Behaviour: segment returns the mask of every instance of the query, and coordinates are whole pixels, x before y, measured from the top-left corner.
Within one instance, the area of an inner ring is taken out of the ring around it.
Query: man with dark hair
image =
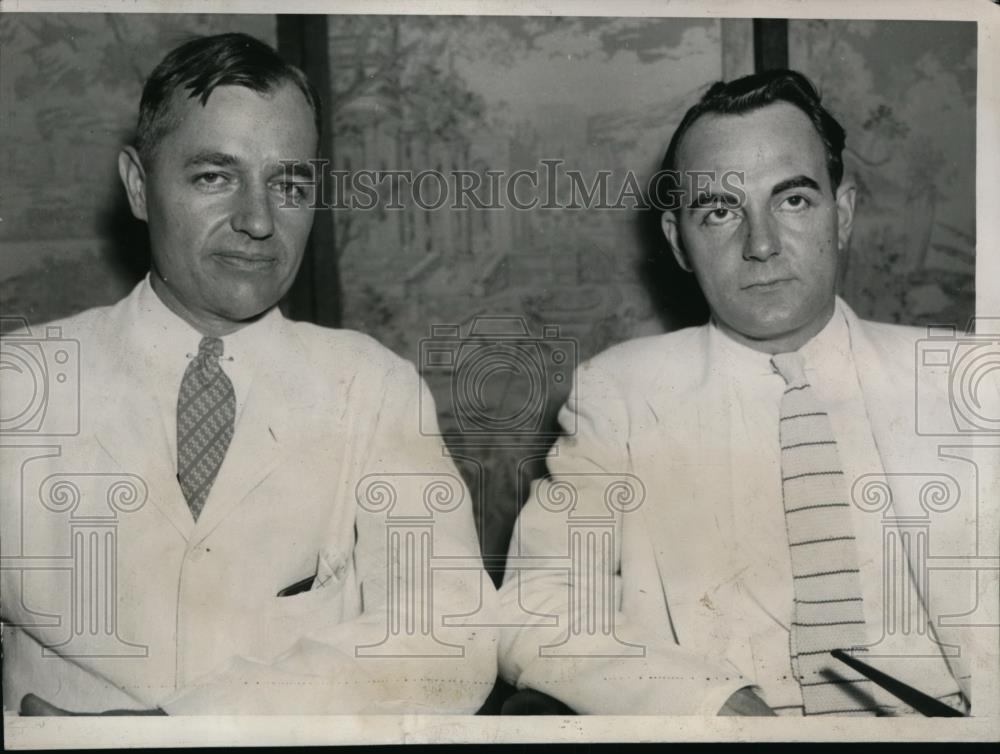
[[[827,171],[833,188],[839,187],[843,174],[843,151],[846,141],[846,135],[841,125],[822,105],[819,94],[807,78],[796,71],[772,71],[758,76],[749,76],[727,83],[718,81],[710,87],[699,101],[687,111],[675,130],[667,148],[661,167],[663,171],[676,174],[679,170],[677,155],[681,141],[696,120],[707,114],[726,115],[740,115],[779,101],[794,105],[809,119],[822,143]]]
[[[46,428],[78,416],[77,433],[28,443],[2,452],[4,705],[23,714],[128,713],[208,714],[398,712],[475,712],[495,679],[494,592],[481,567],[469,493],[437,441],[420,433],[419,403],[432,400],[414,368],[363,334],[287,321],[275,307],[296,276],[313,219],[305,198],[312,176],[287,175],[283,163],[306,165],[317,154],[320,102],[306,78],[263,43],[240,33],[194,39],[171,52],[152,73],[143,93],[136,146],[122,149],[118,167],[133,213],[149,225],[152,270],[130,295],[114,306],[90,310],[48,326],[79,343],[80,394],[73,406],[49,402]],[[5,370],[2,397],[5,418],[30,399],[32,386]],[[424,573],[429,553],[455,559],[458,570]],[[4,343],[16,349],[23,334],[14,333]]]
[[[602,548],[587,550],[562,569],[509,570],[500,598],[509,628],[501,631],[501,675],[585,713],[820,715],[900,714],[913,710],[829,653],[844,650],[960,710],[968,709],[968,642],[935,618],[966,613],[977,605],[971,577],[947,576],[928,591],[921,547],[906,545],[900,555],[888,543],[902,541],[895,520],[927,520],[922,495],[911,494],[914,474],[968,482],[964,464],[938,455],[936,443],[915,433],[914,405],[946,418],[949,410],[945,379],[916,395],[915,346],[920,330],[860,320],[835,293],[838,267],[854,218],[855,186],[843,174],[844,130],[824,108],[810,81],[794,71],[774,71],[714,85],[686,115],[670,142],[663,168],[677,172],[684,200],[662,213],[662,230],[680,266],[695,274],[712,313],[709,324],[620,344],[579,367],[575,389],[560,418],[570,431],[549,454],[550,477],[537,483],[518,520],[509,552],[532,563],[566,552],[567,529],[605,520],[613,533]],[[973,482],[951,496],[952,508],[931,522],[939,554],[969,553],[977,489]],[[629,505],[616,505],[610,481],[618,479],[633,489]]]

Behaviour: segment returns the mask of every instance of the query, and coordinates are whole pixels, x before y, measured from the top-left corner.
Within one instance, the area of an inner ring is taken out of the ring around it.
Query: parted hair
[[[744,114],[777,102],[786,102],[798,108],[810,119],[824,146],[827,169],[833,190],[837,189],[843,177],[843,152],[845,145],[846,133],[840,123],[822,106],[820,93],[809,79],[798,71],[779,69],[750,75],[727,82],[717,82],[710,87],[698,102],[686,112],[672,137],[661,166],[662,171],[677,171],[677,153],[684,135],[699,118],[707,114],[736,115]]]
[[[151,166],[158,144],[177,124],[178,118],[172,104],[176,92],[186,89],[188,98],[198,98],[204,106],[215,88],[221,86],[242,86],[261,94],[269,93],[284,83],[292,83],[302,92],[313,112],[317,133],[321,131],[321,100],[316,90],[303,72],[280,57],[270,45],[241,32],[192,38],[169,52],[150,74],[143,88],[135,137],[135,147],[147,169]]]

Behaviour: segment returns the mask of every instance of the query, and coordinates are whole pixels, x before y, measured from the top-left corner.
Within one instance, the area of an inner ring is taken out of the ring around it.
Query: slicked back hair
[[[261,94],[269,93],[286,83],[294,84],[305,97],[313,113],[317,134],[321,132],[321,100],[315,89],[301,70],[283,60],[273,48],[258,39],[243,33],[227,33],[194,38],[173,49],[154,69],[145,83],[140,104],[135,146],[146,169],[150,169],[159,143],[180,121],[173,105],[175,93],[185,89],[189,98],[197,97],[204,107],[215,88],[221,86],[241,86]]]
[[[697,103],[688,110],[675,131],[666,152],[662,165],[664,171],[677,171],[677,153],[684,135],[699,118],[708,114],[731,115],[745,114],[777,102],[786,102],[796,107],[809,118],[824,146],[827,168],[832,190],[836,191],[843,177],[843,153],[846,135],[842,125],[821,105],[821,98],[815,86],[801,73],[790,70],[774,70],[746,76],[729,82],[718,82],[712,85]]]

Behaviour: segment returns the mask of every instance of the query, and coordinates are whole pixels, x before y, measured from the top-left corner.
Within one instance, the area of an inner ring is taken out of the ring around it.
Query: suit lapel
[[[281,463],[299,432],[300,408],[308,400],[296,375],[308,374],[310,366],[299,338],[289,323],[278,315],[265,332],[259,349],[263,362],[256,370],[234,436],[201,516],[195,523],[176,478],[176,467],[163,424],[163,413],[155,397],[144,392],[151,368],[140,355],[129,351],[121,334],[128,326],[129,308],[124,305],[128,299],[111,313],[101,332],[95,334],[94,342],[106,343],[105,348],[91,349],[95,356],[88,374],[95,384],[106,386],[94,411],[95,440],[120,471],[139,475],[147,484],[150,499],[192,548],[204,539]]]
[[[886,514],[903,519],[920,520],[928,515],[915,492],[904,483],[916,473],[931,473],[941,465],[936,441],[916,435],[916,374],[907,367],[915,362],[906,362],[891,373],[887,366],[901,358],[915,358],[915,353],[901,354],[887,354],[875,344],[865,331],[864,324],[847,305],[842,303],[851,339],[851,347],[858,369],[858,376],[874,440],[892,495],[892,510]],[[931,628],[939,644],[957,646],[964,644],[948,627],[938,626],[933,617],[939,613],[934,604],[928,604],[927,609],[931,619]],[[944,658],[954,676],[967,695],[970,691],[962,679],[965,669],[955,664],[957,659],[946,654]],[[928,565],[919,560],[919,554],[907,547],[906,554],[912,573],[922,573]],[[932,590],[929,599],[935,599]]]
[[[931,473],[942,466],[937,445],[932,438],[922,438],[916,434],[915,414],[917,398],[915,394],[916,384],[913,370],[906,367],[914,362],[893,368],[900,359],[913,359],[914,353],[890,353],[880,348],[865,332],[864,324],[844,305],[857,372],[874,441],[892,493],[892,511],[887,512],[897,517],[914,519],[925,518],[928,514],[908,482],[914,474]]]
[[[882,465],[894,494],[893,504],[898,516],[922,516],[924,512],[917,501],[893,483],[896,476],[929,467],[920,464],[928,459],[914,458],[921,444],[905,441],[915,433],[913,396],[900,401],[900,396],[912,392],[912,378],[908,384],[900,384],[899,375],[906,371],[898,369],[895,380],[887,370],[885,357],[865,333],[862,323],[845,304],[843,308],[847,322],[851,348],[857,367],[857,374],[874,440]]]
[[[116,322],[111,318],[103,335],[98,333],[95,340],[107,344],[106,348],[94,349],[95,357],[87,375],[98,384],[104,384],[104,390],[90,416],[95,417],[94,439],[120,471],[140,476],[147,485],[150,503],[156,506],[183,538],[188,539],[194,527],[193,518],[180,490],[163,423],[163,415],[155,396],[144,393],[148,371],[140,356],[126,351],[125,342],[119,335],[126,323]]]
[[[307,374],[310,366],[296,334],[285,320],[278,318],[260,346],[261,362],[257,365],[242,414],[237,423],[232,441],[193,534],[192,546],[196,545],[212,533],[234,509],[280,465],[301,433],[299,409],[304,405],[303,382],[295,376]],[[281,505],[281,500],[275,500],[274,505]]]

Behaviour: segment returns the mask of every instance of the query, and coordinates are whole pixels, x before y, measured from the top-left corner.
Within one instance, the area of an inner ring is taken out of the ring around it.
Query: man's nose
[[[241,190],[236,199],[238,203],[232,216],[231,223],[233,229],[250,237],[257,240],[262,240],[271,236],[274,231],[274,220],[271,199],[265,186],[258,187],[248,186]]]
[[[774,218],[765,212],[757,216],[749,215],[749,230],[743,253],[744,258],[750,260],[764,261],[781,252],[781,243]]]

